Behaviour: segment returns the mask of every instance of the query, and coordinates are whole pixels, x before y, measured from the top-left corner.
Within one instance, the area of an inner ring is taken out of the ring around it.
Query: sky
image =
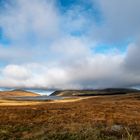
[[[21,88],[38,88],[61,89],[71,89],[112,88],[123,87],[127,88],[136,87],[140,87],[140,17],[140,0],[60,0],[0,0],[0,87]]]

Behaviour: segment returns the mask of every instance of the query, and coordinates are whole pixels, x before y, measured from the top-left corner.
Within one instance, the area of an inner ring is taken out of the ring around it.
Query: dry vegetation
[[[140,94],[129,94],[131,95],[111,96],[105,96],[95,97],[83,100],[80,100],[76,102],[61,102],[57,103],[53,102],[54,103],[48,102],[34,105],[22,106],[0,106],[0,140],[8,139],[12,140],[16,139],[39,140],[120,140],[139,140],[140,136]]]
[[[16,96],[20,97],[21,96],[39,96],[39,94],[30,92],[29,91],[19,90],[14,90],[10,91],[0,91],[0,98],[12,97]]]

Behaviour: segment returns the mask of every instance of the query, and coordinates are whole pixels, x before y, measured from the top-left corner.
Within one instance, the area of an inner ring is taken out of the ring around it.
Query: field
[[[138,93],[121,95],[103,96],[97,96],[84,99],[79,97],[81,99],[68,99],[64,101],[59,101],[51,102],[53,101],[43,102],[31,102],[29,101],[25,103],[23,100],[21,105],[16,104],[19,101],[11,101],[15,103],[15,104],[6,104],[7,101],[5,99],[5,104],[1,104],[0,109],[0,140],[17,140],[21,139],[28,140],[139,140],[140,136],[140,96]]]

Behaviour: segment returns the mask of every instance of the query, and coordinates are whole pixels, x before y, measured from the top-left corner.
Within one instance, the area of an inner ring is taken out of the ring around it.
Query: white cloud
[[[5,62],[5,66],[1,67],[0,74],[0,86],[13,87],[56,88],[88,88],[121,87],[129,87],[137,85],[140,85],[140,61],[139,53],[140,51],[139,42],[134,42],[128,46],[128,50],[125,54],[121,54],[118,52],[105,54],[95,53],[94,46],[99,41],[104,42],[109,42],[113,43],[119,40],[119,42],[124,41],[132,37],[138,40],[139,34],[140,20],[139,10],[140,2],[137,0],[135,2],[131,0],[117,1],[114,0],[98,1],[99,6],[104,18],[104,24],[97,26],[93,24],[96,22],[91,19],[84,13],[80,13],[81,9],[75,7],[62,15],[56,6],[54,1],[38,0],[15,0],[12,6],[8,6],[3,13],[0,13],[0,25],[5,35],[11,42],[10,46],[3,45],[5,44],[0,45],[0,61]],[[81,33],[78,35],[73,37],[72,33]],[[84,33],[88,33],[91,32],[92,36],[88,36],[89,34],[82,35]]]
[[[125,70],[131,72],[132,74],[136,74],[139,75],[140,73],[140,60],[139,62],[140,58],[140,54],[139,56],[140,50],[140,42],[139,41],[134,43],[133,43],[128,46],[127,55],[124,62]]]
[[[0,14],[0,25],[1,25],[6,36],[11,39],[14,40],[18,41],[19,40],[24,40],[25,37],[26,41],[28,37],[36,36],[37,38],[42,40],[42,38],[45,39],[49,39],[53,38],[58,35],[59,29],[59,14],[57,10],[54,6],[54,3],[49,1],[43,0],[29,0],[31,1],[24,0],[16,1],[18,0],[14,1],[13,1],[12,5],[7,7],[4,14]]]
[[[31,87],[38,88],[42,87],[42,88],[46,87],[50,88],[57,87],[63,87],[66,82],[68,77],[66,71],[60,68],[51,67],[49,68],[45,66],[38,64],[28,64],[24,65],[7,65],[5,68],[1,69],[1,72],[0,85],[8,87],[14,86],[12,87]],[[60,80],[61,78],[61,82]]]
[[[31,76],[31,72],[28,68],[28,70],[25,68],[21,66],[15,65],[9,65],[5,67],[2,72],[4,76],[8,77],[9,78],[14,79],[17,80],[15,79],[20,80],[26,80]]]
[[[99,87],[114,86],[114,83],[118,85],[118,81],[117,81],[123,74],[120,67],[123,59],[123,57],[118,55],[114,56],[96,55],[95,56],[91,58],[84,59],[80,60],[82,61],[76,60],[65,67],[63,65],[59,65],[51,67],[35,64],[22,65],[6,66],[3,71],[4,71],[4,75],[6,78],[6,80],[11,80],[15,82],[15,86],[26,87],[38,87],[59,88],[81,88],[86,87],[84,88]],[[7,84],[4,86],[8,85],[4,78],[0,80],[0,83]],[[112,59],[109,58],[111,57]]]
[[[140,1],[138,0],[132,1],[134,0],[97,0],[98,5],[102,14],[103,22],[102,26],[99,26],[99,28],[96,27],[92,30],[95,30],[95,33],[93,32],[95,38],[97,38],[101,41],[109,42],[114,43],[114,42],[123,41],[134,38],[137,36],[139,36],[140,32],[139,28],[140,28],[140,6]],[[94,0],[93,1],[94,3]]]
[[[86,46],[88,46],[91,44],[87,42],[86,38],[78,37],[66,36],[64,37],[59,39],[53,43],[52,42],[51,48],[50,46],[52,52],[55,54],[59,55],[60,58],[67,59],[67,58],[72,60],[73,59],[84,57],[85,57],[90,54],[90,48]]]
[[[0,85],[2,86],[11,87],[19,87],[46,88],[58,88],[62,89],[69,88],[95,88],[116,87],[130,87],[134,86],[139,85],[140,81],[140,76],[132,70],[133,71],[127,71],[130,69],[126,69],[125,64],[127,58],[123,55],[116,54],[110,55],[111,54],[106,55],[102,54],[96,54],[93,56],[87,57],[80,60],[79,59],[75,59],[75,61],[67,63],[67,66],[62,63],[58,63],[54,65],[50,66],[48,66],[43,64],[31,63],[33,64],[13,65],[8,65],[4,68],[0,71],[2,71],[0,81]]]

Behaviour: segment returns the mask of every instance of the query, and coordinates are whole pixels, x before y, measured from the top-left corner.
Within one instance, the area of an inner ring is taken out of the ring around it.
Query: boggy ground
[[[140,140],[140,94],[131,94],[130,95],[112,96],[106,96],[94,97],[82,100],[78,100],[75,102],[45,102],[38,104],[19,106],[0,106],[0,140],[14,140],[19,139],[30,140],[120,140]]]

